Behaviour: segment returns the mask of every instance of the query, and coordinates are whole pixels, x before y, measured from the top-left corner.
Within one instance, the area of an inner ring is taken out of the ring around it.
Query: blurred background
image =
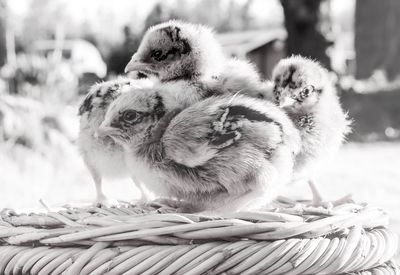
[[[283,57],[293,54],[301,54],[318,60],[331,70],[344,106],[354,120],[353,132],[333,163],[326,168],[319,180],[322,191],[330,200],[351,192],[357,201],[364,201],[384,207],[390,213],[394,227],[400,232],[399,198],[400,194],[400,31],[400,0],[267,0],[191,0],[144,1],[122,0],[0,0],[0,208],[28,209],[37,208],[40,197],[51,206],[77,202],[91,202],[94,198],[94,185],[77,151],[75,142],[78,130],[77,106],[89,87],[97,81],[111,79],[120,74],[140,43],[142,35],[149,26],[174,18],[209,25],[215,28],[218,38],[228,55],[249,59],[255,63],[263,77],[268,78],[274,65]],[[106,192],[112,198],[131,200],[138,195],[130,181],[104,183]],[[308,190],[302,186],[290,186],[286,192],[292,196],[310,197]]]

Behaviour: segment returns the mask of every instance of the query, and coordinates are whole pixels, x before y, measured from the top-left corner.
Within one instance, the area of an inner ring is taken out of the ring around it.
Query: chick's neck
[[[143,158],[148,162],[153,163],[151,164],[163,162],[165,156],[165,152],[162,141],[163,136],[169,125],[171,121],[181,110],[179,109],[175,109],[165,114],[156,124],[149,127],[146,134],[139,142],[135,148],[135,154]]]

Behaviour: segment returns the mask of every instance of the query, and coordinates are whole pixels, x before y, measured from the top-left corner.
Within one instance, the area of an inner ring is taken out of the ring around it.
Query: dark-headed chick
[[[302,149],[296,158],[295,169],[295,178],[308,180],[312,188],[314,197],[314,203],[320,205],[322,200],[315,187],[312,181],[322,167],[327,164],[327,161],[332,158],[342,144],[346,135],[350,132],[350,126],[351,122],[341,106],[334,86],[329,77],[329,72],[317,62],[300,56],[293,56],[282,60],[274,67],[272,78],[274,82],[274,94],[276,104],[286,111],[300,131],[302,140]]]
[[[180,21],[172,20],[152,27],[147,30],[137,51],[132,57],[125,69],[125,72],[138,71],[151,76],[155,76],[163,82],[179,80],[183,79],[192,82],[201,82],[217,89],[225,89],[226,91],[235,93],[239,91],[243,93],[256,97],[266,97],[272,94],[272,85],[268,85],[268,82],[262,82],[259,75],[254,65],[244,60],[240,60],[226,57],[219,42],[216,39],[212,30],[202,25],[192,24]]]
[[[129,168],[133,173],[138,175],[148,188],[157,195],[185,201],[185,207],[180,210],[189,212],[211,210],[226,212],[238,210],[250,205],[255,206],[260,203],[266,204],[276,193],[279,187],[287,183],[291,179],[294,157],[299,149],[300,138],[293,124],[284,112],[273,104],[262,100],[240,96],[228,96],[212,97],[194,104],[180,111],[181,103],[171,104],[168,93],[148,89],[123,95],[112,103],[100,128],[103,134],[111,137],[126,149]]]

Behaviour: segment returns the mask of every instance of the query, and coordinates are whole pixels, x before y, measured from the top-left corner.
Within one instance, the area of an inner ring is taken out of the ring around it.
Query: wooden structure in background
[[[274,30],[260,30],[222,33],[217,35],[217,39],[222,45],[227,55],[241,59],[247,59],[256,64],[259,71],[264,78],[270,78],[271,76],[272,70],[279,60],[285,56],[285,48],[284,46],[286,38],[286,32],[282,29],[278,29]]]
[[[399,30],[400,22],[400,1],[396,0],[384,0],[380,1],[372,0],[357,0],[356,4],[355,23],[355,38],[356,60],[356,79],[362,79],[370,77],[375,70],[382,69],[387,73],[389,79],[393,79],[400,74],[400,34]]]

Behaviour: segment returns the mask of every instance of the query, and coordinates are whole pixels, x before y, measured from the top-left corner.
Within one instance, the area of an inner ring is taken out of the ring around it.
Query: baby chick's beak
[[[100,126],[95,133],[95,137],[98,138],[100,138],[108,136],[112,136],[118,133],[118,129],[108,126],[100,125]]]
[[[145,71],[151,68],[151,64],[142,62],[137,60],[134,56],[126,66],[124,72],[126,73],[134,71]]]
[[[295,99],[294,99],[290,97],[284,97],[280,99],[279,103],[279,107],[284,108],[282,107],[287,107],[293,105],[295,103]]]

